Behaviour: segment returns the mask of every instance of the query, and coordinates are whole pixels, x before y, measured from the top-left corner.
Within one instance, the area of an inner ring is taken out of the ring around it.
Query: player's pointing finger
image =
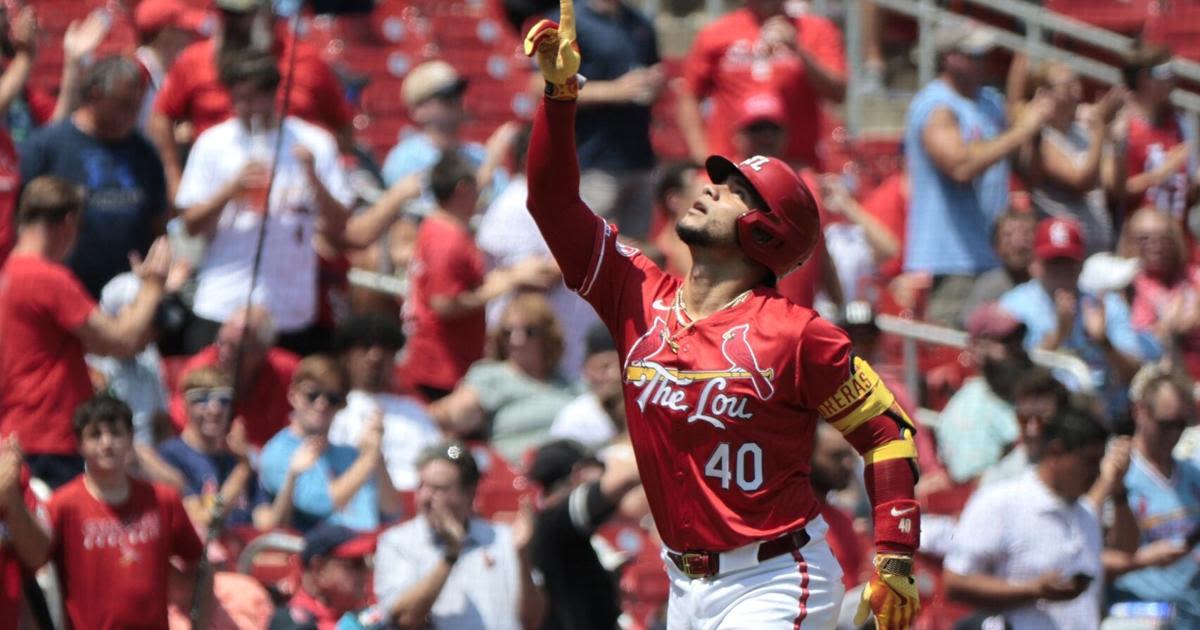
[[[559,35],[562,40],[573,43],[576,39],[575,21],[573,0],[560,0],[560,14]]]

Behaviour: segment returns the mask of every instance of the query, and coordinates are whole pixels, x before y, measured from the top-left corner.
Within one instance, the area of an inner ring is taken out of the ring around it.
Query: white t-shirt
[[[1068,577],[1080,572],[1092,576],[1089,588],[1073,600],[1062,602],[1041,601],[1001,612],[1013,628],[1036,630],[1091,630],[1099,627],[1101,595],[1104,579],[1101,557],[1103,542],[1100,521],[1083,501],[1067,502],[1055,495],[1040,479],[1034,468],[1019,477],[979,488],[967,504],[959,520],[951,547],[944,563],[945,568],[961,575],[982,574],[1014,582],[1032,580],[1053,569]]]
[[[283,122],[284,137],[269,206],[262,261],[252,301],[267,308],[280,332],[294,332],[312,325],[317,315],[317,256],[312,243],[318,214],[312,191],[292,149],[298,144],[307,147],[314,156],[316,172],[333,198],[346,205],[354,198],[340,163],[335,138],[323,129],[290,117]],[[247,300],[261,216],[239,198],[224,206],[215,232],[211,235],[207,252],[198,269],[194,313],[203,318],[222,323]],[[238,175],[252,155],[249,134],[238,119],[230,119],[203,132],[193,145],[175,200],[177,207],[186,208],[208,200]],[[261,144],[273,151],[277,129],[265,136]]]
[[[414,399],[387,393],[372,394],[354,389],[347,396],[346,406],[336,414],[328,434],[329,443],[337,445],[344,445],[357,448],[364,426],[371,415],[378,409],[384,412],[384,429],[381,448],[385,464],[394,487],[402,491],[415,490],[418,484],[416,461],[423,449],[440,441],[440,432],[422,405]]]
[[[587,392],[579,396],[563,407],[556,417],[550,429],[550,436],[554,438],[574,440],[593,450],[607,445],[616,435],[616,429],[611,419],[602,407],[594,394]]]
[[[549,249],[527,209],[528,188],[525,175],[516,175],[489,206],[480,220],[476,237],[477,244],[488,257],[489,268],[507,268],[531,257],[547,257],[551,255]],[[587,331],[600,320],[591,306],[574,292],[560,284],[551,289],[547,295],[564,334],[564,352],[559,371],[569,379],[578,378],[582,369]],[[496,327],[509,300],[508,295],[491,301],[486,309],[489,328]]]

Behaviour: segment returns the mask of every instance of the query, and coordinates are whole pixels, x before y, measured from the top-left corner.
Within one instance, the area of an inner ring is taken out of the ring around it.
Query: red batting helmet
[[[765,207],[754,209],[738,218],[737,225],[739,243],[748,257],[770,269],[779,279],[797,268],[809,258],[815,249],[821,229],[818,208],[812,193],[794,170],[784,162],[774,158],[754,156],[736,165],[725,157],[714,155],[708,158],[705,164],[710,180],[719,184],[735,173],[742,174],[764,203]]]

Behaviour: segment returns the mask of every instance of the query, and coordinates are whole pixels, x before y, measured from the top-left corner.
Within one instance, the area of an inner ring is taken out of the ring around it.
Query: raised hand
[[[527,56],[535,58],[547,84],[546,93],[549,98],[560,100],[576,100],[578,93],[578,82],[576,76],[580,67],[581,59],[576,39],[573,0],[560,0],[560,24],[544,19],[535,24],[528,33],[524,41],[524,51]]]

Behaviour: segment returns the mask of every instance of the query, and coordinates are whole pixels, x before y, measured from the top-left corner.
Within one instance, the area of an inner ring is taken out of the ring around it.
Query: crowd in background
[[[362,21],[374,3],[144,0],[128,4],[139,45],[125,54],[99,55],[113,17],[98,11],[70,24],[63,38],[60,92],[50,95],[29,85],[47,4],[0,3],[0,8],[0,429],[0,618],[39,628],[52,619],[72,627],[405,628],[602,628],[651,626],[662,610],[637,618],[623,595],[643,544],[653,565],[657,543],[625,429],[622,356],[593,311],[566,286],[525,206],[528,121],[505,122],[482,144],[466,139],[468,78],[450,62],[434,58],[407,69],[397,94],[411,124],[378,164],[357,142],[344,74],[289,25],[290,13],[335,10]],[[979,25],[941,27],[934,33],[938,78],[919,89],[906,113],[900,170],[869,187],[859,186],[825,153],[831,112],[851,88],[840,25],[791,1],[750,0],[700,28],[675,77],[668,77],[654,23],[626,0],[576,0],[583,76],[576,130],[584,201],[672,274],[685,274],[691,261],[672,224],[702,194],[705,155],[774,156],[789,160],[821,200],[823,236],[815,257],[776,288],[841,325],[921,426],[919,498],[926,502],[921,561],[949,603],[931,616],[958,615],[968,627],[1095,628],[1129,617],[1171,628],[1200,628],[1200,452],[1195,381],[1200,376],[1199,159],[1197,131],[1169,99],[1176,82],[1169,50],[1145,44],[1123,60],[1120,86],[1088,85],[1066,65],[1017,56],[995,77],[995,37]],[[810,470],[848,590],[861,585],[871,554],[859,465],[838,433],[821,426]],[[929,367],[913,392],[896,345],[875,322],[886,311],[967,332],[967,351]],[[278,530],[303,537],[290,581],[266,584],[236,572],[238,544]],[[651,112],[671,89],[686,155],[680,161],[655,158]],[[556,11],[557,2],[497,2],[515,27]],[[392,294],[349,285],[351,267],[401,280]],[[1042,361],[1045,352],[1076,357],[1081,369]],[[637,531],[632,549],[597,533]]]

